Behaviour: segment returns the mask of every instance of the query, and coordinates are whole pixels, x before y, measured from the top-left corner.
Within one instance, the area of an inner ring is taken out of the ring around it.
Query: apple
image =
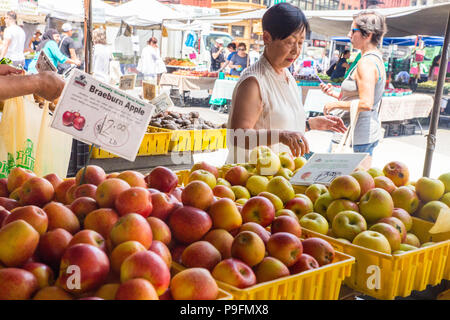
[[[362,196],[370,190],[375,188],[376,187],[374,179],[370,174],[364,171],[356,171],[351,174],[351,176],[355,178],[358,182],[360,186],[361,191],[360,194]]]
[[[286,168],[282,168],[274,175],[276,176],[280,176],[284,178],[289,181],[290,181],[293,176],[294,175],[292,171]]]
[[[280,209],[275,213],[275,217],[286,216],[292,217],[293,218],[297,221],[299,221],[298,217],[297,216],[292,210],[286,209]]]
[[[349,200],[343,199],[339,199],[332,202],[331,202],[327,209],[326,213],[326,217],[330,223],[332,223],[334,219],[335,216],[339,213],[343,211],[352,211],[359,212],[359,208],[357,204],[356,203]]]
[[[70,178],[66,180],[65,180],[55,188],[55,201],[66,204],[66,195],[69,189],[76,185],[76,179],[74,178]]]
[[[8,197],[10,192],[8,191],[7,184],[8,180],[6,178],[2,178],[1,180],[0,178],[0,197]]]
[[[15,190],[20,187],[28,180],[36,176],[34,173],[28,170],[18,167],[14,167],[10,172],[8,176],[7,185],[7,189],[9,193],[11,193]]]
[[[280,162],[282,168],[286,168],[290,170],[290,171],[294,171],[296,169],[296,165],[294,159],[290,153],[286,152],[283,152],[279,154]]]
[[[231,189],[235,195],[235,199],[241,200],[242,199],[250,199],[251,197],[250,192],[245,187],[241,186],[232,186]]]
[[[234,193],[231,189],[232,188],[222,185],[217,185],[213,188],[213,192],[214,196],[221,198],[226,198],[230,199],[234,201],[236,200],[236,197]]]
[[[151,251],[157,254],[161,257],[168,267],[170,270],[172,263],[172,257],[169,249],[165,244],[160,241],[156,240],[154,240],[153,242],[152,240],[152,245],[150,246],[149,251]]]
[[[383,172],[385,176],[392,180],[397,187],[404,186],[409,182],[409,171],[408,167],[404,164],[398,161],[394,161],[389,163],[383,168]]]
[[[254,222],[247,222],[240,227],[239,232],[239,233],[245,231],[250,231],[255,233],[263,240],[264,244],[267,244],[268,240],[270,239],[271,233],[268,231],[263,227],[261,225]]]
[[[316,269],[320,267],[319,263],[311,256],[309,254],[303,253],[300,258],[294,265],[289,268],[290,273],[293,274],[297,274],[302,272],[311,270]]]
[[[444,203],[448,206],[450,206],[450,192],[446,193],[445,193],[440,200],[440,201]]]
[[[267,187],[267,191],[279,197],[284,204],[285,204],[291,200],[295,197],[295,192],[291,184],[288,180],[283,177],[277,176],[279,177],[274,177],[269,183]]]
[[[214,175],[216,179],[219,178],[219,171],[216,167],[209,164],[203,161],[204,162],[195,163],[191,169],[190,173],[200,169],[208,171]]]
[[[392,194],[397,188],[397,186],[388,178],[384,176],[379,176],[374,179],[375,184],[375,188],[380,188],[386,190],[388,193]]]
[[[371,168],[367,170],[367,174],[368,172],[375,180],[375,178],[380,176],[384,176],[383,170],[382,170],[378,168]]]
[[[400,250],[405,252],[410,251],[412,251],[418,249],[418,248],[409,244],[403,243],[400,246]]]
[[[20,201],[19,201],[22,206],[29,205],[33,205],[41,207],[50,202],[53,198],[55,194],[54,189],[52,185],[48,180],[42,178],[34,177],[25,182],[22,186],[20,190]]]
[[[153,208],[151,214],[153,217],[158,218],[164,221],[166,221],[170,215],[177,207],[178,200],[174,199],[172,196],[165,193],[159,192],[151,194],[151,201]]]
[[[205,212],[197,208],[186,206],[179,208],[172,213],[169,219],[169,226],[171,229],[173,237],[177,240],[183,243],[188,244],[198,241],[204,237],[212,227],[212,221],[209,215]]]
[[[115,207],[120,216],[124,216],[130,213],[137,213],[146,218],[150,215],[153,209],[152,200],[152,195],[147,189],[139,187],[132,187],[126,190],[125,190],[118,194],[115,200]]]
[[[104,251],[95,246],[87,244],[77,244],[67,248],[62,257],[60,266],[59,277],[56,283],[65,290],[70,293],[80,294],[95,290],[101,286],[107,278],[110,270],[110,263],[108,258]],[[78,272],[80,279],[79,286],[73,285],[72,280],[73,271],[71,266],[77,266]]]
[[[59,267],[61,259],[64,253],[73,237],[69,232],[60,228],[49,231],[41,236],[38,247],[37,252],[41,262],[45,263],[51,267],[55,270]]]
[[[249,191],[252,196],[255,196],[261,193],[266,191],[269,183],[269,179],[268,178],[264,176],[255,175],[248,178],[247,182],[245,186]]]
[[[258,264],[255,268],[255,272],[257,283],[261,283],[270,281],[291,275],[289,269],[279,260],[275,258],[271,257],[265,257],[262,262]]]
[[[264,243],[260,237],[255,233],[251,231],[241,231],[235,238],[232,244],[231,251],[231,256],[242,261],[251,267],[255,266],[262,261],[265,255],[265,247]]]
[[[183,253],[187,246],[188,245],[178,244],[173,244],[171,247],[172,260],[175,262],[179,263],[177,264],[182,264],[181,258]]]
[[[359,205],[361,215],[364,217],[369,224],[373,223],[383,218],[392,216],[394,205],[393,201],[389,193],[383,189],[375,188],[366,193],[361,199]]]
[[[48,204],[43,208],[48,217],[48,230],[53,230],[59,228],[65,229],[72,234],[77,233],[80,229],[80,224],[78,219],[76,215],[67,207],[60,203],[52,202]]]
[[[150,281],[155,288],[159,296],[162,294],[168,289],[170,282],[170,271],[163,259],[157,254],[151,251],[143,251],[141,252],[136,252],[124,260],[121,266],[120,278],[122,283],[128,280],[136,278],[142,278]]]
[[[377,251],[388,254],[391,254],[392,251],[389,242],[384,235],[378,232],[367,230],[369,231],[364,231],[357,235],[354,239],[352,243],[356,245]]]
[[[57,188],[64,180],[60,178],[57,174],[53,173],[52,173],[42,177],[45,179],[49,181],[52,185],[55,191],[56,191]]]
[[[386,223],[377,223],[370,227],[369,231],[375,231],[380,233],[384,235],[389,242],[392,251],[400,250],[399,249],[400,245],[402,241],[400,232],[394,227],[393,226]]]
[[[10,212],[4,208],[5,207],[0,206],[0,229],[3,224],[5,220],[10,214]]]
[[[214,230],[215,229],[223,229],[229,231],[238,228],[242,225],[243,219],[246,216],[241,215],[236,205],[232,200],[227,198],[223,198],[215,202],[210,208],[208,212],[211,217]],[[271,204],[270,201],[265,198],[263,198]],[[266,214],[271,212],[263,212]],[[263,219],[263,216],[259,217]]]
[[[20,207],[12,210],[10,214],[7,215],[3,222],[3,226],[8,224],[14,221],[21,219],[29,223],[40,235],[44,234],[47,230],[48,226],[48,218],[46,213],[41,208],[34,206],[26,206],[24,207]]]
[[[131,279],[126,281],[119,286],[116,293],[115,300],[159,300],[158,294],[152,284],[148,281],[144,279]]]
[[[56,286],[49,286],[41,289],[34,295],[33,300],[44,300],[48,301],[55,300],[53,301],[69,300],[73,300],[73,297],[68,293],[61,288]]]
[[[289,210],[293,211],[299,220],[305,215],[308,213],[313,212],[313,204],[311,200],[307,197],[305,196],[301,198],[300,197],[296,197],[287,202],[285,206],[285,209],[289,209]]]
[[[120,286],[120,284],[118,283],[109,283],[111,284],[106,284],[102,286],[96,291],[95,296],[96,296],[105,300],[115,300],[116,295],[117,291]]]
[[[21,268],[28,271],[32,273],[36,278],[38,282],[39,288],[41,289],[45,287],[52,286],[54,282],[54,274],[51,268],[48,266],[44,264],[35,262],[28,262]]]
[[[282,200],[277,196],[276,195],[265,191],[258,194],[258,196],[265,197],[271,201],[274,206],[275,210],[278,211],[284,208],[284,205]]]
[[[20,195],[21,193],[22,187],[20,187],[18,188],[12,192],[9,196],[9,198],[17,201],[20,203],[21,203],[20,199]]]
[[[367,225],[366,221],[362,215],[356,212],[352,211],[343,211],[338,213],[333,220],[332,225],[332,229],[334,233],[337,238],[342,238],[351,241],[360,233],[367,230]]]
[[[402,221],[401,220],[394,217],[388,217],[380,220],[378,222],[386,223],[396,228],[399,232],[401,236],[401,242],[403,243],[405,241],[407,232],[406,233],[406,228]]]
[[[231,249],[234,238],[229,232],[223,229],[214,229],[209,232],[204,236],[203,240],[210,243],[218,250],[220,254],[222,259],[227,259],[231,257]]]
[[[92,198],[88,197],[82,197],[77,199],[70,205],[70,207],[71,211],[75,214],[78,219],[80,223],[80,225],[83,229],[85,219],[88,214],[98,209],[100,209],[99,208],[96,201]]]
[[[450,192],[450,171],[449,173],[445,173],[440,175],[438,178],[438,179],[444,183],[445,189],[445,193],[446,193]]]
[[[290,233],[281,232],[271,235],[271,236],[267,244],[267,249],[270,256],[276,258],[282,262],[288,267],[290,267],[296,263],[299,259],[303,251],[303,247],[301,242],[299,238],[294,235]]]
[[[130,189],[130,185],[123,180],[115,178],[111,179],[104,180],[104,181],[98,185],[96,193],[95,198],[100,208],[114,208],[115,202],[117,197],[124,191]]]
[[[82,116],[77,116],[73,121],[73,126],[76,130],[81,131],[84,129],[86,123],[86,119]]]
[[[317,213],[313,212],[312,212],[303,216],[299,221],[301,227],[314,231],[318,233],[326,235],[328,232],[329,226],[327,220],[321,215]]]
[[[115,172],[107,174],[106,179],[116,178],[121,174],[118,172]]]
[[[448,210],[449,208],[446,204],[440,201],[431,201],[424,205],[420,210],[418,214],[419,218],[433,222],[436,222],[437,219],[442,209],[443,210]]]
[[[354,177],[348,175],[338,176],[338,177],[332,181],[329,187],[329,192],[331,196],[335,199],[347,199],[351,201],[356,201],[360,198],[361,192],[361,188],[358,182]]]
[[[326,186],[319,184],[311,184],[305,191],[305,195],[309,197],[313,204],[322,194],[329,192],[328,191],[328,190],[326,187]]]
[[[95,231],[91,230],[82,230],[73,236],[73,237],[68,245],[68,247],[70,247],[76,244],[82,243],[89,244],[95,246],[104,251],[106,251],[105,240],[100,234]]]
[[[295,170],[297,170],[303,167],[307,162],[307,160],[303,157],[298,157],[294,159],[295,166]]]
[[[153,240],[157,240],[162,242],[167,245],[171,244],[170,243],[172,238],[170,229],[167,224],[163,221],[159,219],[152,216],[147,218],[147,222],[148,222],[151,228],[153,237]]]
[[[214,196],[212,190],[205,182],[201,181],[193,181],[188,184],[185,188],[182,193],[182,201],[185,206],[189,206],[197,208],[203,210],[207,210],[212,204],[214,200]]]
[[[184,251],[181,258],[182,263],[185,267],[190,268],[204,268],[212,271],[217,264],[222,260],[220,252],[210,243],[206,241],[199,241],[189,245]]]
[[[394,203],[395,208],[400,208],[405,210],[410,214],[412,214],[418,209],[419,205],[419,199],[417,195],[413,190],[408,187],[404,186],[402,186],[395,190],[391,195]]]
[[[233,167],[227,171],[224,177],[232,186],[240,185],[241,186],[245,186],[250,176],[248,172],[244,167],[240,166],[237,166]]]
[[[95,199],[96,189],[97,191],[97,186],[96,186],[92,184],[82,184],[84,185],[76,186],[73,191],[73,196],[74,200],[69,202],[71,203],[70,204],[76,199],[82,197],[89,197],[93,199]]]
[[[162,192],[169,193],[173,191],[177,187],[178,183],[178,176],[171,170],[165,167],[159,166],[152,170],[150,174],[145,178],[148,187],[156,189]]]
[[[111,266],[113,272],[120,274],[121,266],[124,260],[133,254],[137,252],[142,252],[147,250],[140,242],[134,241],[127,241],[120,244],[113,249],[110,256]]]
[[[309,238],[302,241],[303,252],[311,256],[318,262],[319,266],[327,265],[333,262],[335,255],[335,251],[329,242],[323,239],[319,238]]]
[[[421,245],[419,238],[415,235],[411,233],[407,233],[404,243],[407,244],[411,245],[418,248],[422,246]]]
[[[247,265],[243,262],[237,259],[230,258],[222,261],[213,269],[212,276],[217,280],[240,289],[244,289],[252,286],[256,284],[257,280],[255,275],[252,269]]]
[[[257,196],[248,200],[245,204],[242,210],[242,218],[244,223],[251,222],[255,222],[265,227],[270,225],[274,219],[275,215],[275,209],[271,201],[264,197]]]
[[[22,269],[14,268],[5,268],[0,270],[0,300],[29,300],[32,296],[39,288],[38,280],[36,278],[31,272]]]
[[[75,192],[78,187],[77,185],[72,185],[67,191],[65,199],[63,203],[69,205],[75,200]]]
[[[6,198],[1,197],[0,200],[0,206],[4,207],[6,210],[11,211],[16,208],[21,206],[17,200]]]
[[[103,208],[105,209],[100,209],[90,212],[86,217],[84,221],[84,228],[87,229],[93,230],[97,232],[102,235],[105,239],[109,238],[111,230],[116,223],[120,218],[115,210],[111,209]]]
[[[134,213],[130,213],[120,218],[116,223],[111,230],[110,234],[110,238],[114,247],[124,242],[131,241],[137,241],[141,243],[146,249],[149,249],[151,245],[153,237],[151,228],[149,224],[146,219],[139,214]]]
[[[211,172],[204,170],[196,170],[189,174],[188,182],[197,181],[201,181],[205,182],[212,190],[216,185],[216,177]]]
[[[298,220],[289,216],[281,216],[276,218],[275,219],[271,226],[271,233],[273,234],[281,232],[285,232],[290,233],[300,238],[302,234],[302,230]]]
[[[219,287],[209,271],[203,268],[193,268],[191,269],[185,270],[175,275],[171,281],[170,292],[174,300],[216,300],[219,293]]]
[[[147,188],[147,184],[145,180],[145,176],[139,172],[135,171],[125,171],[121,173],[115,178],[120,179],[121,179],[127,182],[130,186],[130,187],[134,187]]]
[[[252,150],[250,154],[250,158],[249,163],[255,165],[256,165],[256,171],[258,175],[271,176],[277,173],[281,169],[281,164],[279,156],[272,151],[269,147],[265,146],[261,146]]]
[[[404,223],[406,231],[410,231],[412,227],[413,223],[412,217],[411,216],[406,210],[399,208],[394,208],[392,215],[392,217],[398,218],[400,220]]]
[[[420,200],[424,202],[436,201],[440,199],[444,195],[445,189],[445,185],[441,180],[428,178],[429,177],[422,177],[417,181],[415,186],[416,192]]]
[[[232,186],[228,181],[223,178],[218,178],[217,180],[217,184],[215,185],[220,185],[225,186],[231,188]]]
[[[0,263],[7,267],[18,267],[24,264],[34,254],[39,242],[39,234],[30,224],[23,220],[16,220],[4,226],[0,229]]]
[[[328,192],[326,193],[325,193],[320,196],[319,197],[314,204],[314,212],[316,212],[320,214],[325,217],[328,215],[326,213],[329,206],[334,200],[335,199],[331,196],[329,192]]]

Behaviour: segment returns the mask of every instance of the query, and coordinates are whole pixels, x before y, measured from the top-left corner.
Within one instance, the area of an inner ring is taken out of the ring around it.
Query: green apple
[[[336,215],[332,223],[332,228],[334,235],[338,238],[342,238],[351,241],[360,233],[367,230],[367,224],[363,216],[356,212],[352,211],[342,211]]]
[[[302,227],[315,232],[326,235],[328,233],[329,227],[327,220],[321,215],[317,213],[313,212],[312,212],[305,215],[299,220],[300,224]]]
[[[444,203],[448,206],[450,207],[450,192],[448,192],[444,194],[440,200],[440,201]]]
[[[334,199],[330,194],[328,191],[327,193],[325,193],[320,196],[319,197],[314,204],[314,212],[316,212],[320,214],[325,217],[326,217],[326,213],[329,206],[334,200]]]
[[[406,186],[402,186],[393,191],[391,194],[392,199],[394,203],[394,208],[400,208],[406,210],[409,214],[413,214],[418,208],[419,204],[419,199],[415,191],[410,188]]]
[[[392,251],[389,242],[384,235],[378,232],[367,230],[369,231],[364,231],[357,235],[354,239],[352,243],[356,245],[377,251],[388,254],[391,254]]]
[[[298,157],[294,159],[295,166],[295,170],[301,169],[307,162],[306,158],[302,157]]]
[[[250,164],[256,165],[256,174],[266,176],[271,176],[277,173],[281,167],[280,159],[269,147],[265,146],[261,146],[252,150],[250,154]]]
[[[426,247],[427,247],[431,246],[435,244],[435,242],[425,242],[427,243],[423,243],[421,246],[421,248]]]
[[[326,186],[319,184],[311,184],[305,191],[305,195],[309,197],[313,203],[323,194],[328,192],[328,190]]]
[[[440,201],[431,201],[424,205],[419,212],[418,216],[419,218],[433,222],[437,222],[436,221],[442,209],[449,209],[449,206],[448,206],[444,203]]]
[[[231,189],[234,192],[236,200],[237,199],[250,199],[251,197],[250,193],[247,188],[246,188],[242,186],[232,186]]]
[[[411,233],[407,233],[406,238],[404,242],[406,244],[412,245],[413,246],[419,248],[421,245],[419,238],[415,235]]]
[[[274,194],[267,192],[262,192],[257,195],[268,198],[271,201],[274,206],[276,211],[280,210],[284,208],[284,205],[282,201],[279,197]]]
[[[446,193],[450,192],[450,171],[449,173],[445,173],[439,176],[438,179],[444,183],[445,187],[445,191]]]
[[[415,189],[419,199],[425,202],[435,201],[440,199],[444,195],[445,187],[444,183],[440,180],[426,177],[421,177],[416,183]]]
[[[376,188],[367,192],[361,199],[359,205],[361,215],[365,218],[368,223],[371,224],[383,218],[391,216],[394,208],[394,204],[390,194],[386,190],[378,188]]]
[[[289,181],[290,181],[293,176],[293,172],[289,169],[287,168],[281,168],[277,173],[275,176],[279,176],[283,177]]]
[[[357,204],[356,203],[349,200],[343,199],[337,199],[339,200],[334,200],[328,207],[326,213],[326,218],[331,222],[333,221],[335,216],[339,213],[343,211],[352,211],[359,212],[359,208]]]
[[[371,231],[375,231],[380,233],[384,235],[389,242],[392,251],[394,251],[399,250],[401,242],[401,235],[399,231],[394,227],[386,223],[377,223],[375,224],[368,229]]]
[[[286,168],[290,170],[290,171],[294,171],[296,168],[295,162],[293,157],[289,153],[285,152],[279,154],[280,161],[281,165],[282,168]]]
[[[268,186],[269,180],[268,178],[264,176],[255,175],[253,176],[252,176],[247,180],[246,187],[249,191],[252,196],[256,196],[260,193],[266,191]]]
[[[226,180],[222,178],[218,178],[217,180],[217,184],[215,185],[223,185],[231,188],[231,184]]]
[[[412,251],[418,249],[418,248],[409,244],[403,243],[399,245],[401,246],[400,247],[399,250],[404,251]]]
[[[374,178],[378,177],[379,176],[384,176],[384,174],[382,170],[378,168],[374,168],[376,167],[372,168],[371,168],[367,170],[367,174],[368,173]]]
[[[332,181],[329,187],[329,192],[334,199],[347,199],[353,201],[357,201],[360,197],[361,193],[361,189],[359,184],[357,180],[353,177],[349,175],[344,175],[336,178]]]
[[[267,189],[267,191],[277,196],[281,199],[283,203],[286,203],[295,197],[295,192],[290,182],[286,179],[282,177],[278,176],[279,177],[274,177],[269,183]]]

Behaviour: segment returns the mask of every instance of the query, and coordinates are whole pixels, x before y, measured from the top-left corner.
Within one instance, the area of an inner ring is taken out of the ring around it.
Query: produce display
[[[182,59],[168,58],[165,60],[165,64],[169,66],[188,67],[196,67],[196,64],[194,63],[189,59]]]
[[[187,114],[171,111],[166,111],[168,112],[159,113],[153,116],[150,121],[149,125],[155,127],[172,130],[189,130],[200,129],[204,130],[213,129],[220,129],[225,127],[225,124],[221,125],[218,125],[200,118],[199,113],[197,112],[191,112]]]
[[[218,72],[201,71],[185,70],[178,70],[172,73],[174,74],[184,76],[203,77],[208,77],[217,78],[218,76]]]
[[[383,92],[383,96],[401,96],[410,95],[412,94],[412,90],[403,88],[397,88],[393,89],[386,89],[384,93]]]

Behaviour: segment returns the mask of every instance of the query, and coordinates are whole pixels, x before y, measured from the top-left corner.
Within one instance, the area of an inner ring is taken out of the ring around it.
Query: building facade
[[[298,7],[303,10],[335,10],[339,9],[339,5],[340,1],[338,0],[288,0],[285,2],[288,2]],[[348,1],[354,1],[352,0],[345,0]]]

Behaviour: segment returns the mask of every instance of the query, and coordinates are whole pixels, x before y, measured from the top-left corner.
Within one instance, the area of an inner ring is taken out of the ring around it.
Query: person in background
[[[24,53],[26,37],[25,33],[23,29],[17,25],[17,14],[13,11],[8,11],[5,17],[5,22],[7,27],[4,32],[4,40],[2,49],[0,53],[0,60],[4,58],[9,58],[14,66],[25,66],[25,58]]]
[[[400,71],[395,77],[395,82],[399,82],[401,83],[408,84],[409,82],[410,76],[409,72],[405,71]]]
[[[225,62],[224,53],[224,42],[222,39],[218,38],[215,40],[215,44],[211,48],[210,55],[211,53],[211,64],[210,71],[213,72],[219,71],[222,67]]]
[[[56,69],[59,64],[65,64],[63,63],[73,64],[78,66],[82,63],[78,60],[73,60],[64,55],[59,48],[58,44],[60,41],[60,36],[57,30],[53,29],[48,29],[44,34],[41,42],[37,49],[37,53],[30,64],[28,70],[29,73],[34,74],[38,73],[36,66],[40,53],[43,50],[50,60]]]
[[[323,73],[328,69],[330,65],[329,57],[329,50],[323,48],[322,55],[318,64],[318,72]]]
[[[253,45],[250,45],[250,49],[248,54],[249,56],[249,64],[252,65],[257,62],[261,55],[259,51],[259,46],[255,44],[251,44]]]
[[[157,44],[157,40],[155,37],[151,37],[148,41],[146,47],[142,50],[141,57],[138,64],[137,70],[144,74],[144,81],[152,81],[156,83],[158,76],[158,61],[161,59]]]
[[[37,30],[31,39],[29,43],[28,48],[31,49],[32,52],[36,52],[37,50],[37,48],[41,42],[41,38],[42,34],[39,30]]]
[[[226,68],[230,66],[231,60],[237,53],[237,48],[235,43],[233,42],[232,42],[227,45],[228,55],[226,56],[226,60],[222,67],[218,70],[220,72],[224,70],[226,70]]]
[[[109,83],[110,79],[109,71],[112,54],[107,44],[106,37],[106,31],[102,28],[98,28],[93,31],[93,41],[94,45],[93,62],[93,76],[101,81]]]
[[[246,44],[244,43],[239,43],[237,53],[238,54],[234,55],[230,62],[230,69],[231,69],[230,73],[231,75],[240,76],[243,70],[247,68],[249,64],[249,57],[247,53],[246,52]]]
[[[78,61],[78,59],[75,48],[75,43],[72,37],[73,33],[73,28],[71,24],[69,23],[64,23],[62,26],[62,33],[61,40],[59,44],[59,48],[64,55],[74,61]],[[58,66],[58,72],[61,74],[65,72],[71,66],[68,64],[61,64],[59,65]],[[79,64],[76,65],[79,66]]]
[[[346,50],[341,53],[341,54],[334,70],[331,76],[331,80],[337,79],[339,78],[343,78],[350,67],[350,66],[347,61],[350,57],[350,50]]]
[[[363,165],[367,169],[371,167],[371,158],[381,136],[381,122],[379,116],[379,110],[386,84],[386,74],[382,54],[377,48],[387,29],[385,18],[379,14],[373,11],[363,11],[355,15],[350,31],[348,35],[354,48],[361,51],[362,56],[358,63],[344,80],[341,87],[341,93],[337,94],[333,89],[331,84],[325,85],[321,84],[321,89],[327,94],[340,100],[336,102],[327,103],[324,107],[324,114],[327,115],[334,111],[338,110],[341,112],[345,111],[347,115],[353,101],[357,101],[359,116],[355,128],[352,144],[354,153],[369,153],[370,157],[366,159]],[[342,137],[334,136],[332,140],[336,144]]]
[[[435,56],[432,62],[432,64],[429,71],[428,77],[428,81],[437,81],[439,72],[439,68],[441,59],[441,55],[440,54],[436,56]]]

